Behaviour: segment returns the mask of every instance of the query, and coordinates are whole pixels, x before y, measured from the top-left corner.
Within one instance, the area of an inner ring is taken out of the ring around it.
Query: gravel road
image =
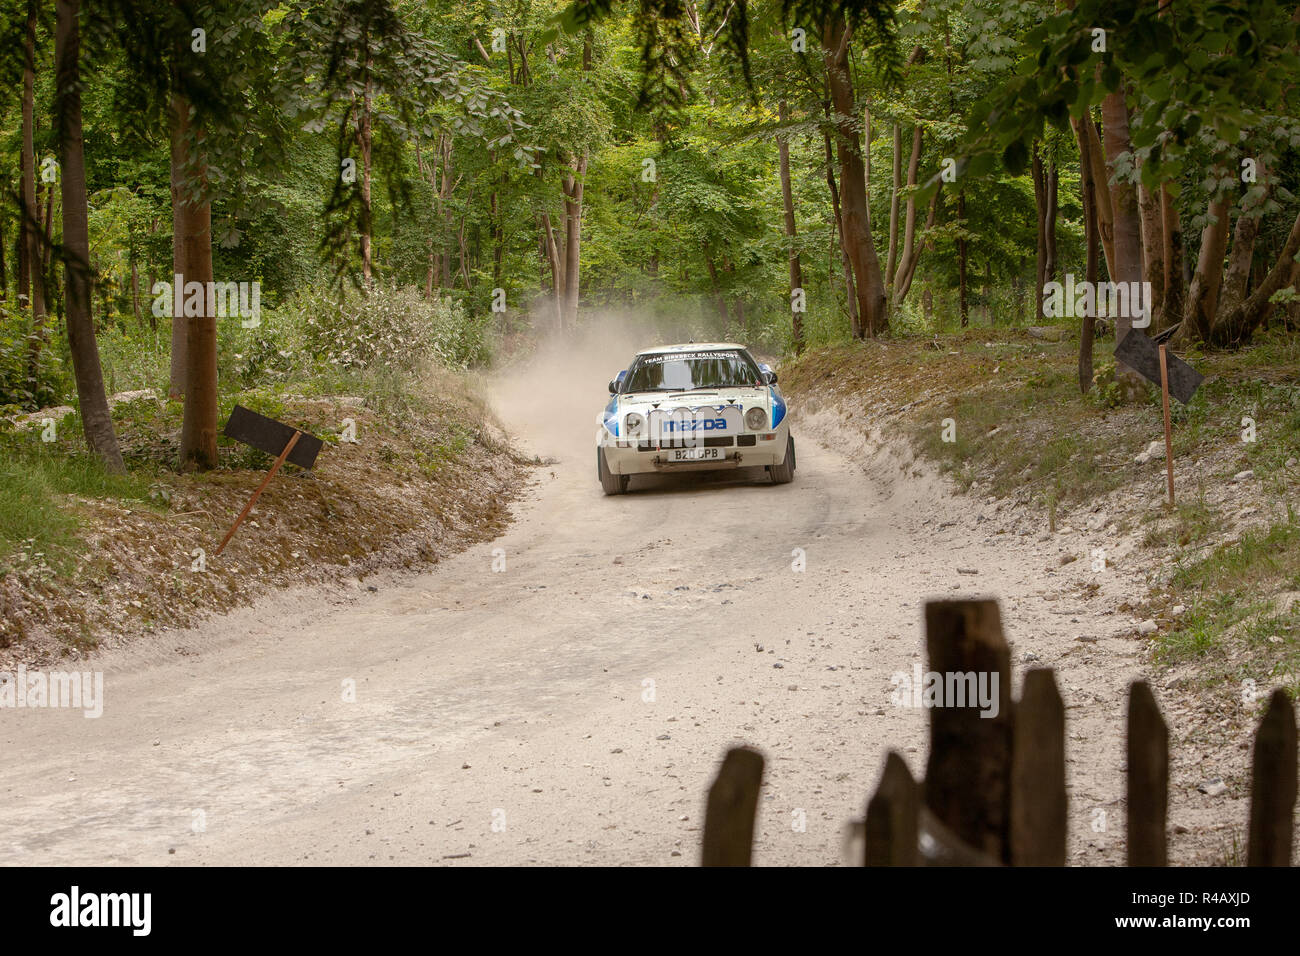
[[[0,789],[0,857],[7,864],[696,864],[705,790],[726,747],[741,741],[762,749],[768,760],[755,857],[760,864],[843,864],[848,821],[861,815],[888,748],[897,748],[919,776],[925,757],[926,711],[891,706],[891,675],[922,661],[921,613],[926,597],[999,596],[1017,671],[1034,662],[1055,666],[1068,707],[1073,861],[1115,863],[1122,858],[1123,689],[1139,669],[1139,644],[1121,635],[1124,623],[1072,586],[1090,575],[1084,560],[1058,572],[1059,536],[998,534],[981,504],[951,497],[937,481],[881,463],[826,415],[795,414],[799,469],[792,485],[771,486],[761,474],[633,480],[632,494],[605,499],[597,483],[591,445],[605,383],[626,356],[599,348],[580,363],[548,356],[496,379],[490,387],[503,420],[528,450],[541,456],[507,533],[420,574],[375,576],[346,590],[304,589],[279,593],[250,608],[91,662],[105,673],[105,710],[98,720],[60,709],[0,712],[5,768]],[[1097,810],[1109,807],[1109,823],[1096,830]]]

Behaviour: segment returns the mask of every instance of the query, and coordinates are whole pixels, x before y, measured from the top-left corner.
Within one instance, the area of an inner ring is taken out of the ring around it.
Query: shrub
[[[52,337],[47,329],[35,369],[30,368],[31,350],[39,334],[32,329],[30,314],[23,311],[12,311],[4,304],[0,302],[0,407],[8,406],[27,411],[58,404],[70,387],[70,379],[53,348]]]
[[[279,310],[281,319],[286,319],[301,332],[302,346],[316,361],[345,369],[382,368],[407,371],[426,361],[435,360],[449,367],[464,368],[485,362],[490,356],[487,316],[470,316],[460,304],[448,298],[424,298],[417,289],[379,286],[367,293],[347,289],[341,297],[319,292],[304,293]]]

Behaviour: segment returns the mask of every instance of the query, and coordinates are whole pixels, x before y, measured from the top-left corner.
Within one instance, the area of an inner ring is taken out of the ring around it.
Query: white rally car
[[[606,495],[624,493],[633,474],[764,467],[777,485],[794,480],[795,448],[789,427],[786,404],[777,387],[777,375],[769,367],[756,362],[744,346],[728,343],[691,344],[644,349],[609,384],[611,399],[601,415],[597,452],[599,480]]]

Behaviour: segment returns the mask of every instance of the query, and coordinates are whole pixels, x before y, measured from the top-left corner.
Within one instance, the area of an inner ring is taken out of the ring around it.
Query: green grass
[[[1039,369],[1027,388],[1002,390],[993,395],[983,389],[965,393],[949,405],[939,417],[951,417],[957,424],[956,441],[944,443],[940,427],[927,423],[913,428],[913,437],[923,453],[951,474],[963,491],[968,489],[975,476],[983,472],[991,478],[988,493],[1003,498],[1025,489],[1049,509],[1090,501],[1122,484],[1124,473],[1106,466],[1105,461],[1120,451],[1109,434],[1089,426],[1104,414],[1079,400],[1077,385],[1066,376]]]
[[[1281,684],[1295,697],[1300,690],[1300,601],[1285,610],[1275,606],[1272,596],[1284,591],[1300,591],[1300,524],[1293,518],[1263,530],[1246,532],[1238,541],[1218,548],[1210,555],[1180,567],[1170,580],[1171,602],[1188,608],[1158,640],[1156,659],[1170,663],[1203,658],[1208,664],[1201,678],[1206,685],[1237,684],[1251,678],[1265,685]]]
[[[58,443],[41,443],[39,428],[28,432],[0,435],[0,574],[18,562],[36,561],[39,554],[53,570],[63,570],[83,545],[77,535],[79,520],[68,496],[88,498],[111,497],[149,501],[149,478],[143,474],[112,475],[105,471],[96,458],[83,451],[69,451]],[[73,415],[60,422],[60,434],[67,434],[69,427],[78,427]]]
[[[1158,522],[1157,526],[1147,531],[1142,543],[1145,548],[1176,547],[1185,547],[1197,544],[1204,540],[1218,528],[1222,516],[1207,503],[1203,491],[1196,500],[1178,502],[1171,520],[1161,513],[1150,512],[1142,518],[1144,522]]]
[[[1171,581],[1175,589],[1218,592],[1232,592],[1270,587],[1289,590],[1300,590],[1300,523],[1291,520],[1276,524],[1264,531],[1248,531],[1235,543],[1223,546],[1206,558],[1179,569]]]

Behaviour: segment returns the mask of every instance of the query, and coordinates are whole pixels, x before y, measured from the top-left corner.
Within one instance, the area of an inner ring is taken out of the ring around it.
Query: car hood
[[[752,407],[757,404],[767,408],[771,401],[771,389],[767,386],[745,386],[678,392],[647,392],[616,395],[619,410],[624,412],[660,408],[667,410],[679,408],[694,408],[706,406],[720,407],[730,404]]]

